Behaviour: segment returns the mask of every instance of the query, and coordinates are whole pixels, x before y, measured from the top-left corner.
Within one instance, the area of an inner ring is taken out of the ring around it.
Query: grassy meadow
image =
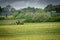
[[[1,2],[0,7],[0,40],[60,40],[60,5],[54,5],[53,6],[54,2],[56,4],[55,2],[51,0],[52,1],[48,0],[50,1],[45,0],[47,1],[43,0],[44,1],[40,0],[27,0],[29,1],[25,0],[19,0],[21,1],[17,0],[0,0],[0,4]],[[59,3],[59,1],[57,1],[58,3],[57,4]],[[44,2],[43,4],[41,3]],[[49,5],[46,5],[47,4]]]
[[[24,23],[24,25],[0,25],[0,40],[60,40],[60,23],[58,22],[49,22],[51,23],[48,22],[46,23]]]

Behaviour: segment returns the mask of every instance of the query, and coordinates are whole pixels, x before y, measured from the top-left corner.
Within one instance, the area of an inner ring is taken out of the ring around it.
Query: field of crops
[[[60,23],[58,22],[53,22],[55,23],[52,22],[50,23],[24,23],[24,25],[0,25],[0,40],[60,40]]]

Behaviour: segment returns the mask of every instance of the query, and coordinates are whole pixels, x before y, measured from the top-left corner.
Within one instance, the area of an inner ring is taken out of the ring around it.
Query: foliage
[[[58,8],[56,8],[57,6],[56,4],[55,6],[51,4],[49,6],[48,4],[45,8],[45,9],[36,8],[32,7],[29,7],[18,10],[15,10],[13,7],[11,11],[12,11],[12,15],[7,17],[6,19],[14,19],[15,20],[20,19],[24,19],[24,22],[56,22],[60,21],[60,13],[56,13],[58,9],[59,11],[60,10],[58,5]],[[1,10],[1,6],[0,8]],[[53,8],[55,9],[52,9]],[[46,13],[46,11],[47,11],[47,12]],[[52,11],[52,12],[51,13],[51,11]],[[55,11],[56,11],[56,12],[55,13]]]
[[[52,17],[51,17],[46,21],[51,22],[60,22],[60,16],[54,16]]]
[[[0,20],[4,20],[5,18],[6,17],[1,17],[0,15]]]
[[[0,5],[0,16],[2,11],[3,12],[4,11],[3,7],[2,9]]]
[[[55,11],[56,13],[60,13],[60,5],[54,5],[50,4],[46,6],[45,9],[45,10],[50,12]]]

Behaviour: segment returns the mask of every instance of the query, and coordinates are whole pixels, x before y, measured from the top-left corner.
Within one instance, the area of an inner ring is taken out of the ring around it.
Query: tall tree
[[[2,9],[0,5],[0,14],[1,16]]]

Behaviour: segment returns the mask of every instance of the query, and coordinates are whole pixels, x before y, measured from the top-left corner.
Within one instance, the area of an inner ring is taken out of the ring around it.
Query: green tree
[[[34,16],[32,18],[33,21],[38,22],[45,22],[46,21],[51,17],[50,13],[38,13],[34,14]]]
[[[2,9],[0,5],[0,14],[1,16]]]

